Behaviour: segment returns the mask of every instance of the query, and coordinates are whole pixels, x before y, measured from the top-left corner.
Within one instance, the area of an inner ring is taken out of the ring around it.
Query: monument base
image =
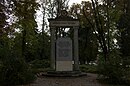
[[[56,61],[56,71],[73,71],[73,68],[72,61]]]
[[[78,71],[48,71],[48,72],[43,74],[43,76],[56,77],[72,77],[85,76],[88,74],[86,73],[85,73]]]

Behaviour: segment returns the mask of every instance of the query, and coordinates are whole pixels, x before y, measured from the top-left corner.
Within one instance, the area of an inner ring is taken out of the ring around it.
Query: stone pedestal
[[[56,71],[73,71],[73,68],[72,61],[56,61]]]

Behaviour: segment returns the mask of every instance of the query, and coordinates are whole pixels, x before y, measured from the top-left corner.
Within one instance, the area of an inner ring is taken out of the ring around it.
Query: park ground
[[[26,85],[19,85],[22,86],[125,86],[123,85],[111,85],[100,83],[97,79],[98,74],[97,76],[97,74],[89,73],[88,72],[86,76],[76,77],[52,77],[38,76],[38,77],[35,81],[30,84]]]

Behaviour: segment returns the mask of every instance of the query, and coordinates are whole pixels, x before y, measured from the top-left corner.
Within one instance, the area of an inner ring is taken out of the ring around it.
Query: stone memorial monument
[[[79,69],[78,48],[78,33],[79,23],[78,19],[74,19],[67,14],[67,11],[63,10],[61,11],[61,15],[53,19],[49,19],[49,23],[51,34],[51,65],[52,69],[54,69],[56,71],[78,71]],[[68,28],[72,30],[73,30],[73,38],[68,38],[70,37],[66,36],[63,34],[65,30],[62,29],[67,29],[65,28],[69,29]],[[62,30],[62,34],[61,32]]]

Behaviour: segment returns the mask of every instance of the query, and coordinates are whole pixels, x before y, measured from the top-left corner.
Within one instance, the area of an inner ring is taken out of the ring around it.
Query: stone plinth
[[[73,71],[72,61],[56,61],[56,71]]]

